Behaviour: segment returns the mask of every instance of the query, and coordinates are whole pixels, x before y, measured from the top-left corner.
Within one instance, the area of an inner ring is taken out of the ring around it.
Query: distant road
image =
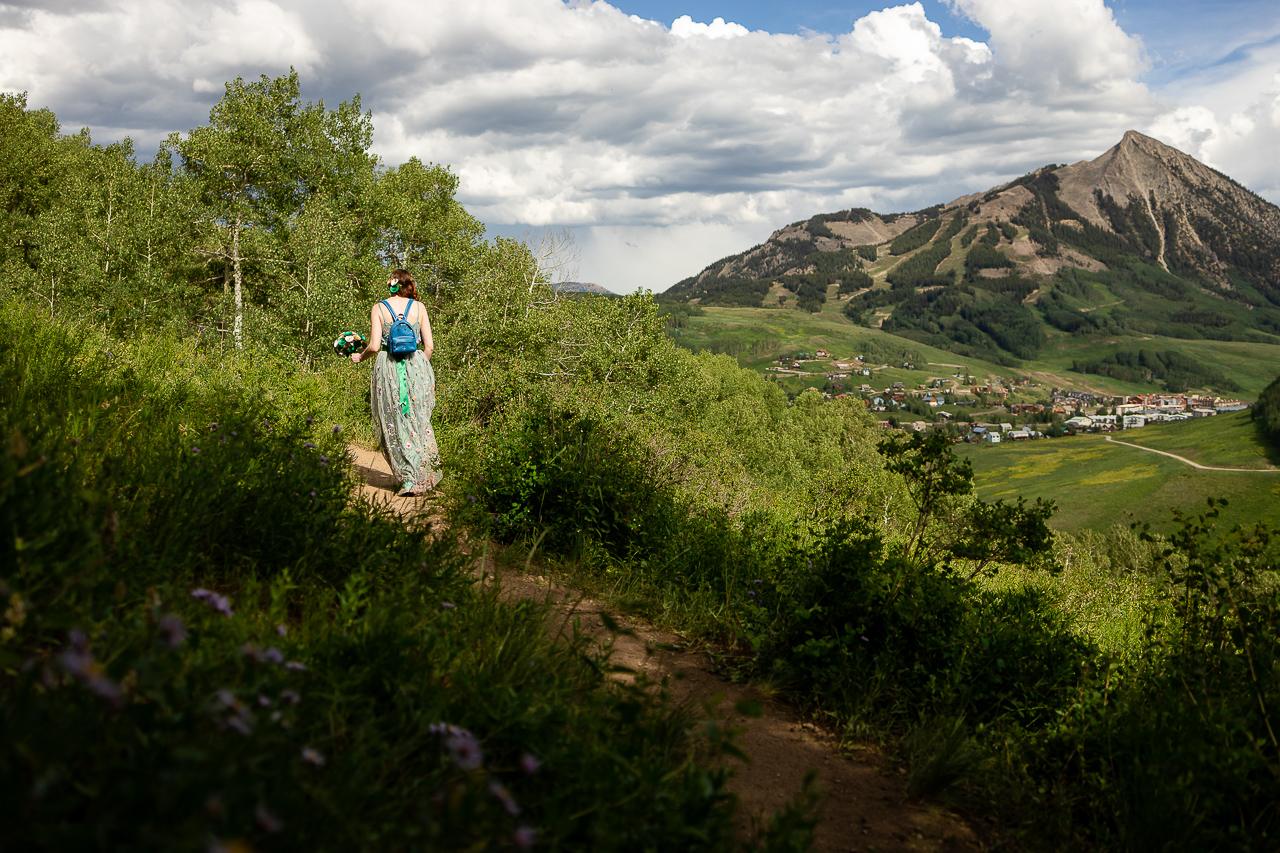
[[[1158,454],[1169,457],[1201,470],[1218,471],[1277,473],[1280,469],[1274,468],[1263,469],[1247,468],[1233,468],[1206,466],[1169,452],[1158,450],[1133,443],[1115,440],[1111,436],[1107,436],[1106,441]]]

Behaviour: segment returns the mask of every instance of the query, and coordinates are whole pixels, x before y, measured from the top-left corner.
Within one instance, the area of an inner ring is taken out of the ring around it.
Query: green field
[[[1221,520],[1227,524],[1262,522],[1274,523],[1280,520],[1280,472],[1201,471],[1171,458],[1106,441],[1103,436],[1078,436],[1059,439],[995,445],[957,445],[956,454],[970,459],[974,468],[977,494],[985,500],[1044,497],[1056,501],[1059,511],[1050,524],[1063,532],[1103,531],[1115,524],[1150,523],[1155,531],[1168,532],[1174,529],[1170,508],[1193,512],[1204,509],[1207,497],[1226,498],[1230,503]],[[1119,438],[1127,441],[1145,430],[1124,431]],[[1188,422],[1168,426],[1187,426]]]
[[[1280,449],[1264,444],[1259,438],[1249,411],[1241,411],[1202,419],[1156,424],[1115,435],[1115,439],[1175,454],[1200,464],[1215,467],[1269,469],[1280,466]]]

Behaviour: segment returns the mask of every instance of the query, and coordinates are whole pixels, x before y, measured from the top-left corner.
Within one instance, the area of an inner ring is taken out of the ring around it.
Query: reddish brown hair
[[[403,269],[395,269],[389,275],[389,279],[393,280],[399,284],[399,289],[395,295],[415,299],[417,298],[415,282],[407,271]]]

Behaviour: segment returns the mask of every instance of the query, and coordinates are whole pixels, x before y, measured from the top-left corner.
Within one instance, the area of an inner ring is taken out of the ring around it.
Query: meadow
[[[955,453],[973,463],[976,493],[985,500],[1044,497],[1055,501],[1060,510],[1049,523],[1057,530],[1073,533],[1087,530],[1103,532],[1115,524],[1150,524],[1152,529],[1167,534],[1177,527],[1170,511],[1175,508],[1189,514],[1203,510],[1209,497],[1229,500],[1223,522],[1246,524],[1275,522],[1280,501],[1280,472],[1201,471],[1174,459],[1106,441],[1102,435],[1081,435],[1053,439],[992,445],[957,445]],[[1257,457],[1244,451],[1221,452],[1219,462],[1243,458],[1256,463]],[[1132,441],[1150,428],[1117,432],[1117,440]],[[1191,422],[1167,425],[1164,435],[1172,435]],[[1238,417],[1222,416],[1204,421],[1238,422]],[[1183,450],[1184,437],[1168,441],[1169,445]],[[1256,447],[1255,442],[1243,442],[1246,447]],[[1162,441],[1148,438],[1152,446]]]

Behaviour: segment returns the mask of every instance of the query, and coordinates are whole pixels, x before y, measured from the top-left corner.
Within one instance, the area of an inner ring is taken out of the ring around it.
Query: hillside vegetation
[[[0,352],[0,595],[0,847],[7,849],[326,849],[805,850],[810,836],[800,802],[746,835],[725,785],[733,731],[669,704],[661,685],[621,680],[574,635],[547,638],[539,607],[506,604],[472,582],[454,536],[431,538],[353,497],[342,443],[370,441],[366,372],[319,354],[375,297],[389,265],[405,264],[419,280],[438,333],[436,422],[449,485],[440,499],[452,525],[704,644],[734,677],[763,680],[821,720],[846,747],[875,739],[896,752],[913,794],[948,801],[988,820],[1002,843],[1030,849],[1274,849],[1280,825],[1280,745],[1274,737],[1280,628],[1276,554],[1267,529],[1231,530],[1215,504],[1158,534],[1124,529],[1074,537],[1054,532],[1051,500],[985,500],[945,435],[886,435],[860,402],[785,391],[727,355],[676,347],[650,296],[557,298],[523,244],[484,240],[443,167],[384,168],[368,155],[367,115],[298,102],[296,78],[231,83],[207,126],[169,144],[155,166],[59,133],[52,118],[8,97],[4,138],[26,133],[26,160],[2,159],[8,207]],[[890,222],[853,213],[814,222],[835,236],[887,229],[889,241],[925,219],[940,220],[934,240],[956,227],[955,210]],[[929,346],[846,324],[870,344]],[[126,199],[142,200],[124,222],[115,213]]]

